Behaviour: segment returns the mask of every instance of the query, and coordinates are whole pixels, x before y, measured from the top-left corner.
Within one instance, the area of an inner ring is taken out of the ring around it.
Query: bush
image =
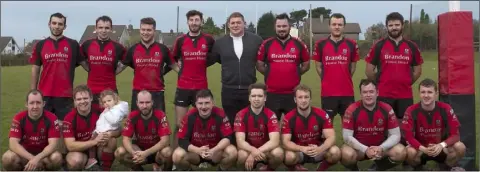
[[[1,55],[1,66],[20,66],[29,65],[28,61],[29,57],[27,54],[25,54],[21,53],[23,54],[11,55]]]

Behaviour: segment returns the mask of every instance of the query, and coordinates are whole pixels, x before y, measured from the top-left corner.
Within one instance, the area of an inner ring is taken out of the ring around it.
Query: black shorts
[[[266,107],[273,111],[276,115],[278,119],[281,119],[282,113],[285,114],[296,108],[296,104],[294,100],[294,94],[283,94],[267,93],[267,98],[265,104]]]
[[[340,116],[343,116],[348,106],[355,102],[354,97],[355,96],[336,96],[334,97],[322,97],[321,104],[323,110],[332,118],[337,114],[340,114]]]
[[[195,100],[196,94],[198,90],[194,90],[184,89],[177,88],[175,95],[174,105],[183,107],[187,107],[191,105],[194,106],[195,106]]]
[[[421,164],[424,165],[425,165],[427,161],[431,161],[432,160],[438,163],[443,163],[441,164],[445,163],[447,156],[447,155],[442,149],[441,153],[440,153],[435,157],[428,156],[427,154],[422,154],[420,160],[421,158]]]
[[[160,91],[156,92],[150,91],[151,95],[152,93],[153,104],[153,108],[159,110],[166,112],[165,111],[165,104],[164,95],[164,91]],[[140,91],[136,90],[132,90],[131,108],[131,111],[138,110],[137,103],[136,105],[137,100],[137,96]]]
[[[409,106],[413,105],[413,98],[395,99],[394,98],[378,97],[377,100],[389,104],[393,109],[398,119],[403,119],[404,114],[406,110]]]
[[[50,97],[46,96],[45,95],[44,100],[46,103],[44,109],[53,113],[57,116],[58,119],[63,121],[65,116],[71,111],[74,106],[73,105],[73,98],[69,97]]]

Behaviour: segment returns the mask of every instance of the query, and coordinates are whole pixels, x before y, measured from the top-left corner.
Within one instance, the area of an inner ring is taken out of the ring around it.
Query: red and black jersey
[[[96,127],[96,122],[99,118],[99,113],[94,111],[92,111],[86,116],[80,115],[77,110],[75,108],[67,114],[63,122],[63,134],[64,138],[75,138],[76,141],[87,141],[91,139],[92,134]]]
[[[180,70],[178,74],[177,87],[181,89],[190,89],[195,90],[208,88],[207,71],[207,56],[212,50],[213,45],[215,41],[213,37],[207,34],[201,33],[197,36],[191,36],[187,33],[177,38],[174,45],[172,53],[172,57],[177,61],[181,60],[182,64]]]
[[[116,70],[118,62],[124,57],[126,52],[125,48],[121,44],[114,41],[110,40],[103,41],[96,38],[85,41],[81,46],[81,53],[86,59],[89,65],[90,70],[88,74],[87,85],[91,90],[93,94],[99,94],[103,91],[109,89],[113,90],[117,90],[116,81]]]
[[[169,48],[163,44],[155,42],[147,48],[144,44],[140,43],[135,44],[130,48],[128,50],[125,57],[122,61],[123,64],[129,66],[134,69],[133,90],[164,91],[164,85],[163,70],[165,65],[170,65],[175,62],[171,56]]]
[[[232,143],[233,131],[228,118],[222,108],[213,107],[211,114],[208,118],[204,119],[205,118],[200,117],[198,110],[195,108],[191,109],[183,118],[181,122],[177,136],[179,140],[179,146],[188,151],[188,146],[191,144],[198,147],[204,146],[208,145],[210,149],[214,147],[224,138],[229,138]]]
[[[267,91],[271,93],[286,94],[293,93],[294,88],[300,83],[301,77],[301,63],[306,62],[310,60],[308,49],[304,43],[300,40],[296,38],[292,37],[283,42],[277,38],[270,38],[264,41],[260,47],[258,51],[257,60],[266,63],[266,70],[264,76],[267,87]]]
[[[376,66],[377,70],[377,79],[379,94],[380,97],[395,98],[412,98],[413,96],[411,84],[413,84],[413,66],[417,66],[423,64],[423,59],[417,45],[412,41],[405,39],[401,40],[397,45],[395,41],[389,38],[384,38],[373,45],[365,59],[366,62]]]
[[[322,72],[320,77],[321,79],[321,94],[326,97],[333,96],[354,96],[354,90],[352,78],[351,64],[355,62],[359,61],[359,50],[356,41],[348,38],[343,38],[337,42],[333,41],[330,37],[317,41],[315,44],[312,59],[316,61],[321,63]]]
[[[343,129],[353,130],[353,137],[366,146],[378,146],[382,144],[388,137],[388,130],[393,129],[399,127],[397,119],[393,110],[388,104],[378,101],[373,110],[370,111],[363,106],[362,101],[357,101],[348,107],[342,120],[343,125]]]
[[[443,141],[450,146],[454,144],[459,139],[460,135],[459,130],[460,124],[453,110],[449,104],[443,102],[435,101],[435,107],[433,111],[426,111],[421,107],[421,103],[418,103],[411,106],[406,110],[401,126],[405,139],[409,145],[418,150],[421,145],[427,147],[431,144],[437,144]]]
[[[147,149],[153,146],[159,142],[163,136],[167,136],[171,134],[171,132],[168,121],[166,117],[165,113],[160,110],[153,110],[153,114],[147,119],[143,118],[141,112],[137,110],[130,113],[126,121],[125,126],[122,133],[123,136],[132,138],[139,147],[143,150]]]
[[[242,132],[246,134],[245,140],[252,146],[258,148],[260,147],[270,140],[269,133],[276,132],[280,132],[280,130],[277,117],[273,111],[265,107],[263,109],[259,115],[255,114],[252,110],[250,106],[243,109],[237,113],[234,123],[234,132]]]
[[[60,129],[59,122],[54,114],[45,110],[43,112],[42,116],[38,119],[31,119],[28,115],[28,111],[25,110],[15,115],[12,121],[11,127],[10,129],[9,138],[16,138],[20,139],[20,144],[29,152],[33,154],[37,154],[43,151],[44,148],[49,145],[48,140],[50,138],[60,138]]]
[[[86,59],[80,54],[80,47],[77,41],[64,36],[56,40],[52,39],[50,37],[40,41],[33,46],[32,54],[29,60],[29,63],[40,66],[43,68],[39,79],[38,88],[42,92],[44,96],[57,97],[72,97],[73,85],[75,69],[80,63]]]
[[[333,125],[327,113],[321,109],[315,107],[311,107],[311,111],[309,115],[305,117],[300,114],[297,109],[292,110],[284,116],[282,127],[282,134],[292,134],[291,139],[295,144],[303,146],[307,146],[311,144],[318,145],[323,144],[324,140],[322,137],[323,133],[323,129],[333,129]]]

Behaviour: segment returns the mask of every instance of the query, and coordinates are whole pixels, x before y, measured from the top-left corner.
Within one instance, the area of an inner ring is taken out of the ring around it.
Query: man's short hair
[[[301,91],[308,92],[311,98],[312,93],[311,92],[311,88],[304,84],[300,84],[298,85],[294,88],[295,96],[296,96],[297,91]]]
[[[154,25],[153,26],[155,30],[156,28],[156,23],[155,19],[154,19],[151,17],[145,17],[147,18],[143,18],[140,20],[140,24]]]
[[[426,87],[434,87],[435,92],[436,92],[438,88],[437,84],[434,80],[429,78],[425,78],[425,79],[421,81],[418,88],[420,89],[421,86]]]
[[[361,91],[361,87],[364,86],[371,84],[373,84],[377,90],[377,85],[376,81],[369,79],[362,79],[360,82],[359,86],[359,90]]]
[[[386,16],[385,25],[386,26],[388,26],[388,22],[390,21],[397,20],[399,20],[403,26],[404,22],[404,18],[400,13],[396,12],[393,12],[391,13]]]
[[[58,13],[51,14],[49,21],[49,24],[54,16],[55,17],[59,18],[64,19],[64,25],[68,24],[67,23],[67,20],[66,15],[65,17],[62,13],[56,12]]]
[[[149,94],[151,96],[151,100],[153,103],[153,96],[151,92],[147,90],[142,90],[138,92],[137,95],[135,95],[137,98],[137,102],[138,100],[138,95],[141,94]]]
[[[344,15],[340,13],[335,13],[331,15],[329,21],[329,26],[331,23],[332,18],[342,18],[344,21],[344,25],[346,25],[346,19]]]
[[[265,95],[266,93],[266,89],[267,89],[265,84],[261,83],[253,83],[255,84],[251,84],[248,89],[249,96],[251,94],[251,90],[256,89],[262,89]]]
[[[33,89],[29,91],[26,95],[26,102],[28,102],[28,99],[29,95],[32,95],[30,94],[35,95],[40,94],[40,95],[43,101],[43,94],[40,90],[36,89]]]
[[[186,13],[187,20],[191,17],[198,15],[202,21],[203,19],[203,13],[197,10],[191,10]]]
[[[275,24],[277,20],[285,20],[286,19],[290,24],[290,19],[287,13],[281,13],[283,14],[276,15],[275,20]]]
[[[73,97],[75,100],[77,93],[82,92],[87,92],[91,99],[92,97],[93,99],[93,95],[91,90],[87,85],[84,84],[76,86],[73,90]]]
[[[213,101],[213,97],[214,98],[212,93],[210,89],[203,89],[198,91],[197,92],[195,98],[195,102],[200,98],[211,98]]]
[[[104,15],[99,17],[96,19],[96,25],[97,25],[99,21],[109,22],[110,23],[110,27],[112,27],[113,23],[112,19],[108,16]]]
[[[232,18],[238,18],[238,17],[242,19],[242,21],[244,21],[245,23],[244,16],[244,15],[239,12],[234,12],[228,17],[227,22],[228,24]]]

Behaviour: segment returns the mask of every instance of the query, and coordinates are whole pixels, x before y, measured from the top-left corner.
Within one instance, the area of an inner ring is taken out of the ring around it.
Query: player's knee
[[[162,149],[160,153],[161,153],[162,156],[166,158],[171,159],[173,152],[171,148],[169,147],[165,147],[167,148]]]
[[[284,153],[285,154],[282,148],[278,147],[276,148],[271,151],[271,155],[274,160],[277,161],[283,161],[284,157]]]
[[[121,157],[123,157],[126,153],[126,152],[125,148],[121,147],[119,147],[115,150],[114,155],[116,159],[121,159]]]
[[[69,170],[73,170],[77,171],[78,170],[82,170],[84,166],[85,162],[80,158],[76,157],[67,157],[67,166]]]
[[[453,145],[453,148],[456,153],[461,155],[465,154],[466,150],[466,146],[463,144],[465,143],[463,143],[459,141],[460,142],[458,142]]]
[[[182,161],[186,155],[186,151],[182,148],[179,147],[174,150],[176,151],[173,151],[172,158],[172,159],[174,163],[178,163]]]
[[[335,163],[339,161],[340,161],[341,157],[341,153],[342,155],[340,148],[338,148],[338,147],[334,145],[335,146],[333,146],[329,149],[328,154],[329,157],[326,158],[330,160],[330,163]]]
[[[20,169],[15,169],[16,167],[16,162],[15,162],[17,158],[18,158],[16,154],[10,151],[6,151],[2,156],[2,165],[4,169],[8,171],[15,170],[15,171]]]
[[[401,162],[399,161],[404,161],[407,155],[407,152],[404,146],[400,144],[397,144],[397,145],[393,147],[391,151],[390,158],[392,161],[396,161]]]
[[[341,157],[342,163],[347,164],[351,163],[356,162],[356,158],[357,154],[352,148],[348,148],[344,147],[343,149],[342,147],[341,153]]]
[[[237,153],[237,164],[240,166],[244,164],[246,160],[249,155],[246,151],[239,149]]]
[[[63,160],[63,157],[61,153],[57,151],[56,151],[50,155],[50,160],[52,164],[61,164]]]
[[[411,160],[415,159],[418,153],[419,152],[415,149],[411,147],[407,147],[406,150],[406,158],[407,160]]]
[[[225,156],[223,157],[228,157],[226,158],[234,160],[236,159],[238,155],[237,155],[238,153],[236,147],[232,145],[230,145],[226,147],[224,151]]]
[[[298,157],[296,153],[291,151],[285,151],[285,160],[284,158],[285,165],[292,165],[296,164],[297,160]]]

